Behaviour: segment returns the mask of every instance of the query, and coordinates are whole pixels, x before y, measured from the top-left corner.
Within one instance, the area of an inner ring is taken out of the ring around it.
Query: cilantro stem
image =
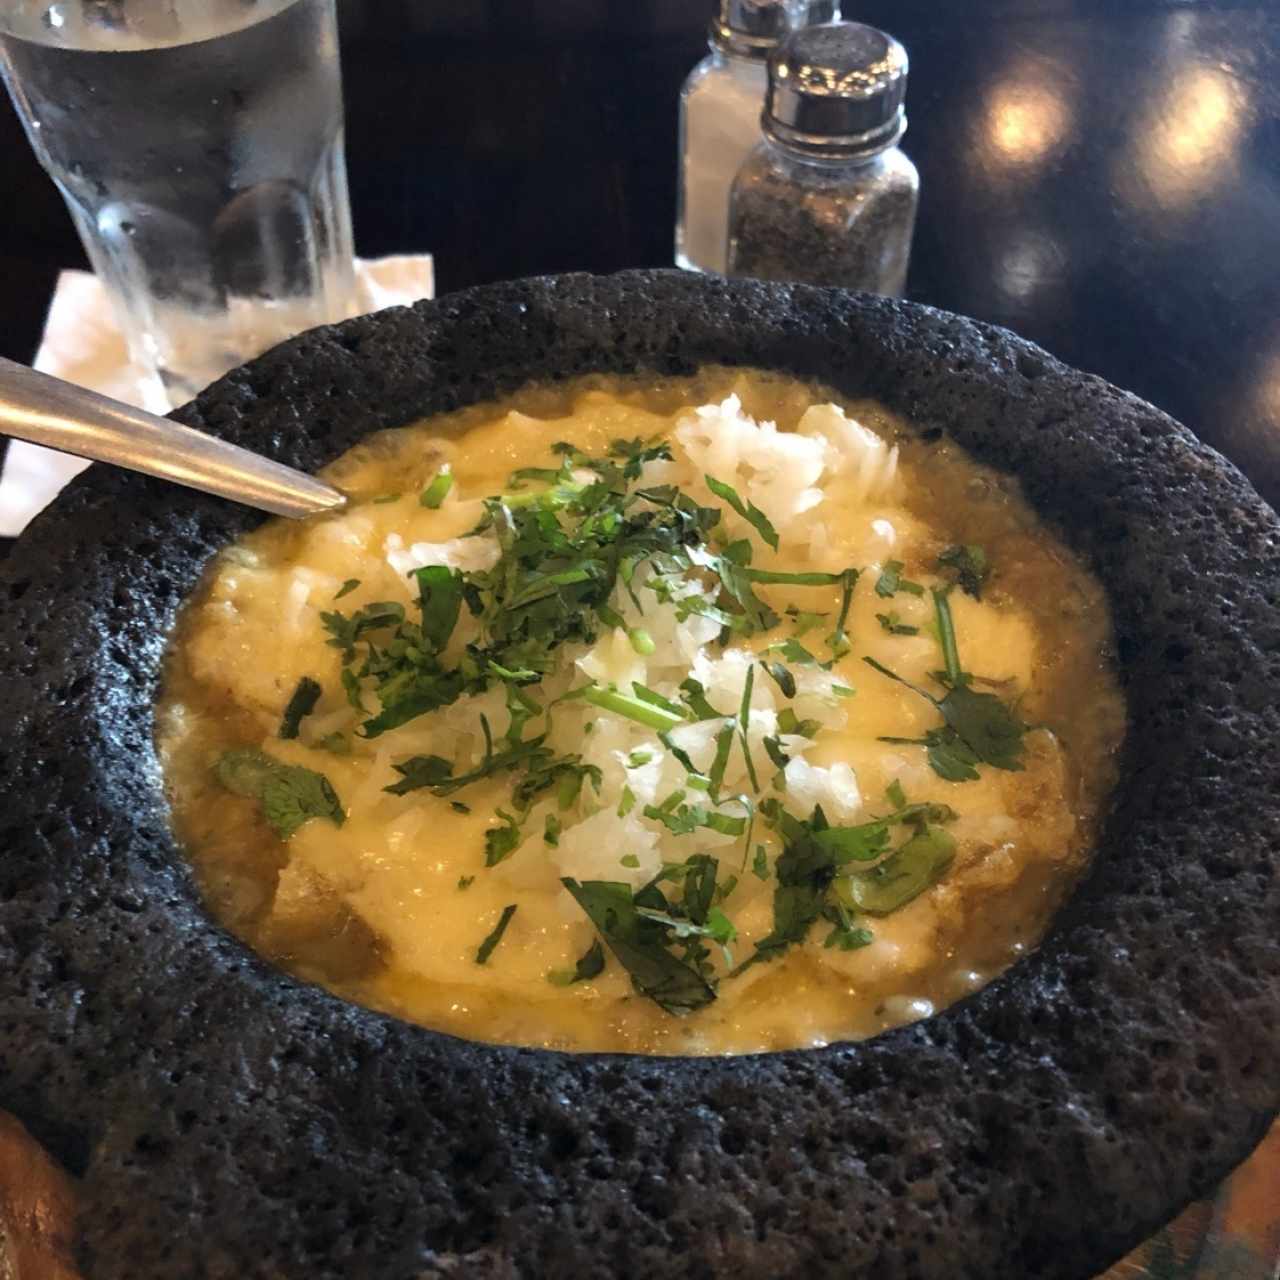
[[[844,574],[839,574],[820,572],[786,572],[761,569],[745,566],[740,568],[742,575],[748,580],[755,583],[803,586],[822,586],[841,585],[844,580]]]
[[[750,747],[748,733],[749,729],[750,707],[754,682],[754,665],[748,667],[739,713],[739,727],[742,747],[748,774],[753,790],[758,794],[760,786]]]
[[[589,703],[603,710],[608,711],[660,732],[667,732],[687,722],[682,715],[675,714],[653,704],[612,689],[604,689],[593,686],[583,690],[580,696]]]
[[[926,699],[935,706],[940,706],[940,702],[925,690],[900,676],[870,656],[864,656],[863,661],[883,675],[905,686]]]
[[[511,904],[505,907],[496,926],[480,945],[475,956],[475,963],[479,965],[486,964],[490,956],[501,940],[511,919],[517,911],[517,904]]]
[[[942,649],[948,682],[954,688],[960,684],[962,676],[953,621],[946,592],[934,588],[931,593],[933,598],[937,620],[939,637]]]

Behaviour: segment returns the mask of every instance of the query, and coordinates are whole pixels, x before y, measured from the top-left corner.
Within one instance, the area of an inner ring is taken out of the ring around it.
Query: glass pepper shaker
[[[727,261],[727,230],[729,190],[743,159],[759,140],[759,120],[767,86],[767,57],[792,29],[807,22],[825,21],[837,8],[833,0],[721,0],[718,18],[711,23],[709,38],[711,52],[688,76],[680,98],[680,166],[675,261],[682,268],[724,273]]]
[[[798,30],[776,49],[769,62],[769,88],[761,123],[765,139],[746,157],[731,189],[728,275],[839,286],[898,296],[905,286],[920,181],[915,167],[897,146],[906,128],[904,105],[909,60],[901,44],[886,33],[860,23],[832,23]]]

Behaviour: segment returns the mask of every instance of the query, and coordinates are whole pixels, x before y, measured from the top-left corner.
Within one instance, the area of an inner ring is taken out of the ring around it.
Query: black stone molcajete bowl
[[[211,498],[95,467],[19,543],[0,576],[0,715],[7,780],[0,859],[0,1102],[83,1177],[82,1262],[92,1280],[462,1276],[1078,1278],[1090,1275],[1215,1184],[1261,1138],[1280,1101],[1280,522],[1231,466],[1155,409],[999,330],[913,305],[830,292],[639,272],[501,284],[305,334],[223,379],[176,416],[308,470],[326,463],[372,430],[508,392],[526,381],[596,370],[686,372],[707,361],[763,366],[821,379],[852,395],[869,395],[1021,478],[1030,500],[1096,568],[1112,598],[1131,717],[1120,791],[1092,872],[1039,950],[977,995],[929,1020],[864,1043],[738,1059],[683,1060],[564,1055],[459,1042],[347,1004],[270,968],[209,920],[169,830],[151,732],[165,632],[210,555],[259,518]]]

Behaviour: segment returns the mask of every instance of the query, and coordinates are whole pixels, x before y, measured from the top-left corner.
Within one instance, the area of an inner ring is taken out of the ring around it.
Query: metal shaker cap
[[[769,88],[762,123],[766,135],[783,146],[821,158],[850,159],[871,156],[895,144],[907,128],[904,105],[909,63],[904,47],[888,33],[859,23],[832,23],[803,28],[790,35],[769,57]]]
[[[838,12],[838,0],[720,0],[719,17],[711,23],[710,37],[713,44],[724,51],[750,58],[764,60],[792,30],[805,25],[830,21]]]

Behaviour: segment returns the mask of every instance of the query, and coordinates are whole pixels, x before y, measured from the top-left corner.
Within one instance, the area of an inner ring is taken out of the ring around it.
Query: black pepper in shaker
[[[762,120],[763,140],[744,162],[734,182],[730,207],[729,275],[840,286],[892,295],[903,292],[920,187],[917,170],[897,145],[906,129],[904,105],[909,60],[901,44],[883,31],[858,23],[830,23],[802,29],[788,38],[770,57],[768,94]]]

